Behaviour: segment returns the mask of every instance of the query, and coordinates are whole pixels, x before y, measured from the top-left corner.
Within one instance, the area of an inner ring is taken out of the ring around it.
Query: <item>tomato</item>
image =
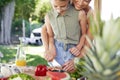
[[[37,67],[36,65],[35,72],[35,76],[46,76],[47,68],[47,66],[45,65],[38,65]]]

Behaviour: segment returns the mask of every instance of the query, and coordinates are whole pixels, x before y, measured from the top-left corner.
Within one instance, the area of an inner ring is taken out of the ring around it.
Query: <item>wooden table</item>
[[[26,66],[23,70],[23,73],[30,75],[36,80],[48,80],[50,78],[47,76],[35,76],[35,67],[31,66],[27,67]]]
[[[14,69],[14,67],[19,69],[21,73],[23,73],[27,74],[31,76],[36,80],[50,80],[52,79],[48,76],[50,76],[47,71],[47,76],[35,76],[35,69],[36,67],[35,66],[31,66],[19,67],[13,64],[0,64],[6,66],[10,68]],[[11,73],[11,75],[12,75],[12,74]],[[8,77],[9,77],[9,76],[8,75]]]

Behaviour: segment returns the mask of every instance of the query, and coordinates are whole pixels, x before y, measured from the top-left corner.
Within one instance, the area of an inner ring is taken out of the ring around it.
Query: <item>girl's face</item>
[[[91,0],[73,0],[74,7],[78,10],[84,9],[88,7]]]
[[[61,14],[62,13],[66,11],[68,7],[69,1],[69,0],[62,1],[58,0],[51,0],[51,2],[53,9],[57,11],[57,12]]]

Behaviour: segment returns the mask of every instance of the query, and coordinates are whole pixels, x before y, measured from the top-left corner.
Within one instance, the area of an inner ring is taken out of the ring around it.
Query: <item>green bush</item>
[[[13,0],[0,0],[0,7],[2,7],[6,5]]]
[[[17,19],[19,20],[14,21],[12,25],[12,35],[17,35],[21,37],[23,32],[22,31],[22,19]],[[25,20],[25,33],[26,37],[30,37],[30,34],[33,29],[41,27],[43,23],[35,23],[31,24],[31,27],[29,22]]]
[[[12,25],[12,33],[13,35],[17,35],[22,36],[22,19],[17,19],[19,20],[14,21]],[[30,34],[30,27],[29,29],[30,23],[29,22],[25,20],[25,31],[26,31],[25,35],[28,37]]]
[[[32,24],[31,25],[31,29],[29,30],[33,31],[31,30],[42,27],[43,24],[41,23],[34,23]]]

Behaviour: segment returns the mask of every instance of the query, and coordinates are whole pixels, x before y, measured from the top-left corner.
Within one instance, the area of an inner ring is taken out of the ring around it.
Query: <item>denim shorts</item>
[[[75,44],[65,44],[56,40],[55,40],[56,54],[55,60],[61,65],[63,65],[63,64],[71,59],[73,59],[75,56],[68,50],[71,48],[77,45]]]

